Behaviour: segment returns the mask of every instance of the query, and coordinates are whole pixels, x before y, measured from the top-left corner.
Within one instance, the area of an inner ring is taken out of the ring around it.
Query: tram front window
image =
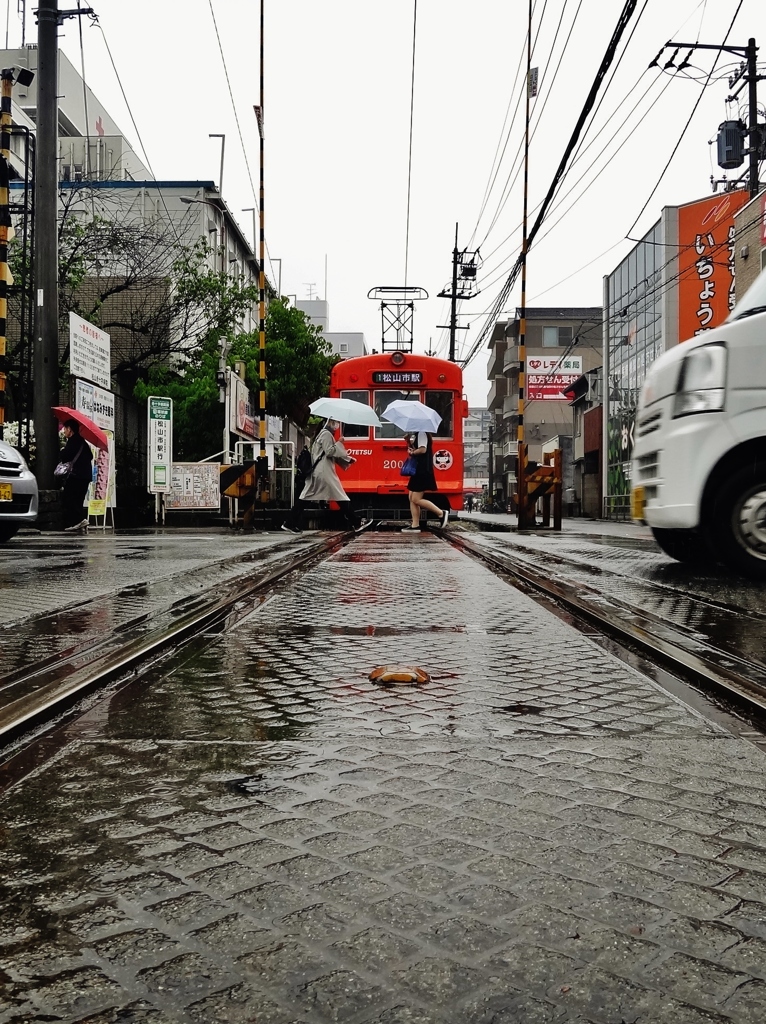
[[[436,411],[442,418],[435,436],[443,438],[453,438],[453,395],[450,391],[438,390],[425,392],[425,404],[430,408]]]
[[[394,390],[374,391],[374,407],[376,412],[381,420],[382,426],[375,428],[375,436],[379,439],[394,439],[403,437],[406,432],[393,424],[382,419],[382,415],[391,403],[395,401],[409,401],[419,400],[420,396],[419,392],[407,392]]]
[[[369,427],[364,425],[343,424],[343,437],[347,439],[367,439],[369,435]],[[340,397],[358,402],[365,405],[370,405],[370,398],[368,390],[344,390],[340,392]]]

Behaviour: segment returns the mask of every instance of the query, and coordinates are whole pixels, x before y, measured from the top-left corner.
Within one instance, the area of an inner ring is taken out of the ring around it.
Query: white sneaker
[[[362,519],[359,523],[354,529],[355,534],[359,534],[373,525],[373,519]]]
[[[442,529],[448,525],[449,519],[449,510],[445,510],[442,514],[440,525]]]
[[[289,525],[286,522],[281,525],[280,529],[285,532],[293,534],[300,534],[301,530],[298,529]]]

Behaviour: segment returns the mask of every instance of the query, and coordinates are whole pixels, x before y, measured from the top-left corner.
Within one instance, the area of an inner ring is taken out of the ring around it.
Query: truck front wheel
[[[716,497],[713,510],[711,542],[716,545],[724,562],[742,574],[755,579],[766,579],[766,463],[759,462],[739,471],[725,482]]]
[[[711,563],[711,554],[702,536],[692,530],[682,529],[665,529],[652,527],[652,533],[656,542],[665,553],[677,561],[690,564]]]

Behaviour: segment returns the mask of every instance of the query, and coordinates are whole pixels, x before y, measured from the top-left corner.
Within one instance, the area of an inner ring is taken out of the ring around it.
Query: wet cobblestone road
[[[766,758],[757,748],[704,719],[470,559],[434,537],[367,534],[282,588],[231,632],[188,645],[169,671],[89,712],[54,759],[12,790],[2,802],[3,880],[0,925],[5,993],[0,999],[0,1021],[175,1022],[407,1024],[622,1024],[760,1024],[766,1017]],[[381,689],[366,679],[374,665],[403,660],[420,664],[433,676],[424,687]]]

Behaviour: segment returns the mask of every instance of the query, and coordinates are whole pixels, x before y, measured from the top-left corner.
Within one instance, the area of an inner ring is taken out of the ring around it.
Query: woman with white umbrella
[[[440,518],[440,526],[443,528],[447,526],[449,518],[449,510],[443,510],[424,496],[426,492],[432,493],[437,491],[433,465],[432,442],[433,434],[421,430],[408,445],[408,454],[415,458],[417,466],[415,474],[409,478],[408,489],[410,509],[412,520],[411,525],[404,528],[402,532],[420,532],[420,520],[422,510],[430,511]]]
[[[337,502],[347,526],[359,534],[373,524],[371,519],[357,519],[351,508],[350,499],[343,488],[336,471],[336,465],[344,470],[355,461],[348,453],[341,440],[335,440],[335,431],[341,426],[338,419],[328,418],[317,434],[311,447],[311,469],[306,482],[289,515],[281,527],[284,532],[300,533],[306,504],[310,502],[329,501]],[[310,411],[328,414],[344,400],[346,404],[342,408],[346,416],[355,416],[359,421],[370,415],[379,423],[378,419],[373,410],[358,403],[346,400],[320,399],[310,405]],[[350,407],[359,405],[361,410],[355,410]]]
[[[433,513],[440,518],[440,527],[446,527],[449,519],[449,510],[442,510],[424,496],[426,492],[432,493],[437,491],[433,465],[433,433],[437,430],[441,420],[439,414],[419,401],[396,401],[391,403],[382,414],[382,418],[394,423],[404,430],[417,430],[416,434],[410,437],[408,445],[408,454],[415,459],[416,471],[409,479],[408,490],[412,523],[401,532],[420,532],[420,519],[422,510]]]

